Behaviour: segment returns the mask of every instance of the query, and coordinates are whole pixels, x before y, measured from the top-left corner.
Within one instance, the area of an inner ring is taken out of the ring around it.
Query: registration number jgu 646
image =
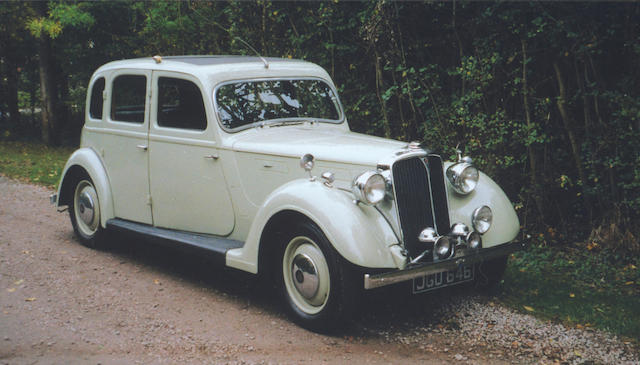
[[[474,265],[469,266],[461,266],[456,269],[422,276],[414,279],[412,289],[413,293],[420,293],[439,288],[473,280],[474,276]]]

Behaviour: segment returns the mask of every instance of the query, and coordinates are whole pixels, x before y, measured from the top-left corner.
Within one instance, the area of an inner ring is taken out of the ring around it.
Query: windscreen
[[[334,122],[340,122],[340,115],[337,97],[329,85],[323,81],[315,79],[285,79],[283,80],[261,80],[241,81],[225,84],[218,88],[215,95],[218,115],[223,126],[227,129],[232,130],[258,122],[264,122],[276,120],[286,120],[312,119],[317,121]]]

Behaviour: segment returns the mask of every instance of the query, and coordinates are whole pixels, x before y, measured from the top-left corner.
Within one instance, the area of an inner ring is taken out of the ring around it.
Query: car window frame
[[[104,102],[103,113],[105,116],[103,120],[107,122],[108,128],[114,128],[120,131],[131,131],[147,133],[148,134],[151,103],[150,100],[152,74],[151,70],[139,68],[119,68],[110,71],[107,78],[107,101]],[[146,76],[145,115],[143,123],[138,123],[114,120],[111,117],[111,109],[113,101],[113,82],[117,77],[123,75],[129,75]]]
[[[160,131],[175,132],[191,134],[203,134],[211,129],[212,124],[209,111],[207,106],[206,95],[198,77],[185,73],[172,71],[154,70],[152,75],[151,86],[153,91],[152,94],[150,112],[151,125],[155,130]],[[202,99],[206,122],[206,127],[203,129],[193,129],[174,127],[163,126],[158,123],[158,111],[160,95],[159,84],[160,78],[164,78],[162,77],[182,80],[190,82],[196,86],[200,92]]]
[[[102,122],[105,118],[105,111],[106,99],[105,94],[107,90],[107,85],[109,81],[106,75],[102,74],[98,74],[91,81],[89,85],[87,98],[86,105],[88,106],[86,109],[87,114],[85,119],[94,122]],[[104,83],[100,97],[101,103],[101,113],[99,119],[92,115],[91,110],[94,94],[96,84],[101,78]]]
[[[221,129],[228,133],[235,133],[258,126],[268,124],[268,123],[281,121],[287,119],[273,119],[255,122],[234,128],[227,128],[222,122],[218,109],[218,105],[216,96],[219,88],[223,86],[240,82],[256,82],[282,80],[312,80],[324,82],[332,91],[334,93],[337,103],[339,118],[338,120],[324,119],[312,119],[317,122],[338,125],[345,123],[345,114],[339,95],[335,86],[331,81],[324,78],[311,76],[299,77],[291,77],[271,77],[249,78],[244,78],[224,81],[216,85],[212,93],[212,99],[214,110],[214,115]]]

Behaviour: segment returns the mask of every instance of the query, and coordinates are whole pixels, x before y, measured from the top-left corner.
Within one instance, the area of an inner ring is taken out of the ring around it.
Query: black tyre
[[[83,176],[76,182],[73,192],[73,199],[69,207],[69,212],[74,231],[77,237],[82,244],[90,248],[104,248],[104,243],[105,233],[100,224],[100,205],[97,193],[92,181],[89,176]]]
[[[295,225],[291,232],[281,236],[282,246],[278,264],[279,269],[276,276],[280,290],[289,312],[295,322],[308,329],[316,331],[325,331],[344,326],[349,320],[354,307],[357,289],[355,283],[354,276],[317,225],[310,222],[303,222]]]
[[[495,294],[503,277],[507,264],[508,256],[505,256],[481,262],[477,267],[476,280],[476,286],[483,291],[490,294]]]

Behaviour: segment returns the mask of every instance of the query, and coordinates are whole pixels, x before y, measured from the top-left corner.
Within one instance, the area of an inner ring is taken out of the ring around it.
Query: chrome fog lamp
[[[386,192],[386,180],[381,174],[376,171],[368,171],[363,173],[354,180],[352,190],[357,200],[369,205],[375,205],[384,199]]]
[[[438,237],[436,232],[434,228],[428,227],[421,231],[421,232],[418,237],[419,241],[421,242],[428,243],[435,243]]]
[[[483,206],[474,210],[472,217],[472,223],[475,230],[481,234],[486,233],[490,229],[492,222],[493,217],[491,208],[487,206]]]
[[[479,172],[473,165],[467,162],[460,162],[450,166],[446,172],[447,177],[453,188],[457,193],[465,195],[471,193],[476,187],[479,177]]]
[[[467,243],[469,248],[474,249],[476,249],[481,248],[482,244],[482,240],[481,235],[477,232],[472,232],[466,237]]]
[[[467,237],[469,234],[470,230],[468,226],[467,226],[463,223],[455,223],[451,228],[451,234],[455,236]]]
[[[451,256],[453,248],[453,246],[450,240],[447,236],[442,236],[437,239],[434,245],[434,252],[438,259],[445,259]]]

